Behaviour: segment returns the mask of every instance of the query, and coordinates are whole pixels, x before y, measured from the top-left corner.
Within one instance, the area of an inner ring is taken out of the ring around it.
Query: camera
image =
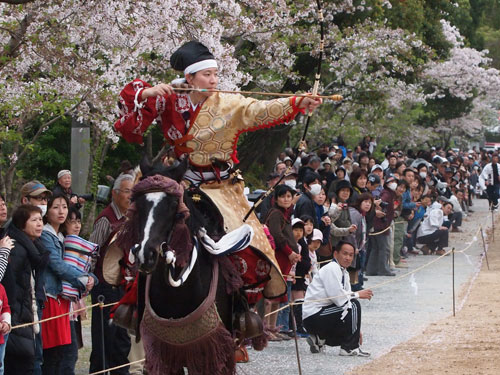
[[[389,205],[389,203],[387,202],[381,201],[380,203],[380,207],[385,214],[386,212],[386,210]],[[382,223],[383,222],[386,222],[387,218],[385,216],[381,218]]]
[[[91,193],[87,194],[83,194],[79,196],[78,197],[78,198],[82,198],[86,200],[87,201],[93,201],[94,199],[94,195]]]

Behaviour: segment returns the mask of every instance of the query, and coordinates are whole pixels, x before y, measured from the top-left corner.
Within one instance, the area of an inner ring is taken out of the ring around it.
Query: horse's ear
[[[188,157],[185,157],[175,168],[169,169],[168,173],[171,178],[176,181],[180,183],[182,179],[188,168]]]
[[[144,153],[140,163],[140,169],[142,173],[143,176],[145,176],[151,171],[152,167],[152,163],[147,153]]]

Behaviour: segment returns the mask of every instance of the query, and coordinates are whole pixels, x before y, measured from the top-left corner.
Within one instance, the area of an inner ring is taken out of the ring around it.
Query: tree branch
[[[25,156],[29,149],[29,145],[33,144],[39,137],[42,133],[44,129],[51,125],[63,117],[68,115],[78,108],[79,105],[84,101],[91,91],[90,90],[85,93],[75,105],[66,111],[64,113],[53,118],[40,126],[36,133],[27,144],[24,145],[23,150],[19,155],[16,161],[11,163],[8,169],[7,173],[12,172],[17,166],[20,160]]]

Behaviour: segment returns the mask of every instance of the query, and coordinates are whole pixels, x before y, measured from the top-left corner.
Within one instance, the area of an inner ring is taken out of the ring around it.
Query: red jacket
[[[0,321],[3,322],[7,322],[10,326],[11,324],[11,310],[8,301],[7,295],[5,289],[1,283],[0,286]],[[0,334],[0,345],[5,343],[4,342],[4,336]]]

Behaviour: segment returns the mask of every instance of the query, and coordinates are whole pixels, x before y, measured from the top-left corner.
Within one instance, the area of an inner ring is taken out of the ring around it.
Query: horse
[[[138,310],[140,329],[146,355],[146,368],[149,374],[183,374],[186,367],[189,374],[229,375],[235,373],[235,339],[231,333],[233,326],[233,305],[235,293],[243,284],[238,272],[227,257],[216,257],[208,252],[196,234],[202,229],[217,239],[223,236],[222,219],[215,210],[205,210],[204,214],[193,205],[193,201],[183,189],[181,181],[187,167],[186,161],[175,167],[155,167],[142,160],[141,164],[142,180],[134,186],[128,219],[120,231],[117,240],[121,248],[132,248],[131,253],[139,265],[138,288]]]

